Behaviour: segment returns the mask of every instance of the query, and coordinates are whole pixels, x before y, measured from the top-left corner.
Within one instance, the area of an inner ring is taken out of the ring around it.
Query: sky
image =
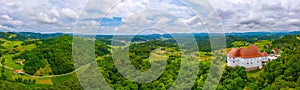
[[[196,4],[199,6],[203,5],[203,8],[198,8],[194,5],[185,3],[178,0],[100,0],[24,0],[0,0],[0,31],[23,32],[35,32],[50,33],[57,32],[70,33],[74,32],[74,28],[80,29],[81,31],[92,32],[96,31],[100,34],[110,34],[115,32],[124,33],[192,33],[207,32],[206,25],[215,23],[206,22],[210,20],[203,19],[201,13],[196,13],[195,10],[203,11],[208,10],[206,4]],[[209,0],[211,6],[218,16],[218,22],[223,25],[224,32],[255,32],[260,31],[267,32],[290,31],[296,31],[300,30],[300,2],[297,0]],[[181,0],[184,1],[198,1],[196,0]],[[151,32],[145,31],[145,30],[153,29]]]

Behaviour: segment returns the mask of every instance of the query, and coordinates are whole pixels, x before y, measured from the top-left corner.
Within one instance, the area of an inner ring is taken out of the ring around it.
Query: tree
[[[5,71],[5,67],[4,66],[0,67],[2,68],[1,71],[1,73],[4,73]]]
[[[16,78],[15,81],[18,82],[23,82],[23,79],[21,78]]]
[[[32,84],[32,80],[30,79],[28,79],[28,84]]]
[[[35,84],[36,82],[35,78],[34,80],[33,78],[32,84]]]
[[[0,79],[3,80],[7,80],[7,78],[4,74],[3,72]]]
[[[1,65],[2,63],[4,66],[5,61],[5,58],[4,57],[1,61]]]
[[[28,84],[28,80],[26,79],[24,79],[23,82],[24,84]]]

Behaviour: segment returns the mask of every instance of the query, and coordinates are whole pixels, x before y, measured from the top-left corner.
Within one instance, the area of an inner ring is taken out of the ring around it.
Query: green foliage
[[[0,45],[4,44],[6,42],[4,41],[0,41]]]
[[[30,41],[25,41],[20,45],[26,46],[27,45],[34,44],[38,45],[37,41],[29,40]]]
[[[110,53],[111,40],[105,39],[95,41],[95,53],[103,59],[99,60],[98,64],[100,71],[112,88],[119,90],[130,89],[136,90],[141,89],[155,89],[164,90],[170,88],[174,83],[177,78],[181,64],[180,54],[174,54],[174,52],[178,52],[179,49],[174,39],[163,40],[155,40],[161,37],[159,36],[152,37],[140,36],[132,41],[139,42],[143,41],[145,42],[131,45],[129,49],[129,56],[132,64],[138,69],[142,71],[146,70],[151,66],[148,59],[151,52],[156,49],[161,48],[161,50],[171,51],[171,53],[166,55],[168,56],[166,69],[158,79],[148,83],[140,84],[127,79],[120,74],[113,62]],[[290,36],[285,36],[276,40],[272,40],[272,46],[265,50],[269,50],[276,47],[281,49],[281,57],[267,64],[261,72],[257,72],[257,77],[250,77],[248,72],[246,72],[244,67],[238,67],[232,68],[226,66],[217,89],[220,90],[244,90],[242,89],[251,90],[263,90],[296,89],[296,90],[300,89],[300,70],[299,66],[300,50],[300,41],[295,34]],[[12,55],[17,55],[12,59],[25,59],[26,61],[23,68],[27,73],[32,75],[36,73],[40,68],[44,68],[48,63],[54,74],[61,74],[70,72],[74,70],[72,59],[72,36],[60,36],[62,37],[42,40],[32,40],[24,41],[23,45],[36,44],[37,48],[17,54],[19,52],[10,52],[4,48],[0,49]],[[20,89],[24,90],[31,89],[51,90],[56,89],[81,90],[82,88],[75,74],[73,75],[62,77],[56,77],[51,79],[54,85],[42,86],[37,85],[35,79],[16,78],[12,80],[2,72],[0,78],[0,90],[6,89],[11,90]],[[197,90],[203,89],[205,83],[213,83],[218,81],[214,79],[205,82],[205,81],[209,74],[209,69],[216,67],[210,65],[210,61],[202,61],[198,63],[201,67],[198,71],[197,79],[192,89]],[[229,36],[231,35],[227,36],[226,35],[228,47],[241,47],[245,44],[240,42],[236,43],[235,41],[240,41],[252,43],[258,42],[265,39],[270,40],[275,37],[271,37],[239,36]],[[199,51],[210,52],[210,42],[208,37],[196,37],[199,48]],[[126,44],[115,41],[119,45],[124,45]],[[210,53],[206,53],[205,56],[210,56]],[[179,85],[176,87],[182,87],[186,85]],[[213,76],[215,72],[211,72]]]
[[[129,50],[129,56],[133,66],[134,66],[139,70],[148,70],[146,69],[150,68],[150,63],[147,59],[149,58],[150,54],[152,51],[161,47],[169,48],[173,48],[177,49],[178,48],[176,44],[171,43],[167,41],[163,42],[165,41],[157,40],[153,40],[155,41],[149,41],[142,43],[130,45]],[[176,55],[170,55],[171,58]]]
[[[4,65],[5,61],[5,58],[2,58],[1,63],[2,64]]]
[[[247,74],[244,67],[234,67],[236,68],[229,67],[225,67],[225,72],[224,70],[223,75],[220,81],[220,87],[219,85],[218,89],[224,89],[233,90],[233,89],[237,90],[241,90],[247,85],[246,82],[247,78]]]
[[[169,88],[173,85],[177,78],[181,64],[181,56],[173,53],[167,54],[168,57],[167,61],[167,65],[164,72],[163,73],[158,79],[148,83],[143,84],[139,84],[130,80],[127,79],[120,74],[117,69],[113,61],[111,56],[104,57],[104,59],[99,61],[98,62],[98,66],[100,67],[100,71],[104,77],[105,77],[107,82],[115,89],[119,90],[120,89],[134,89],[132,90],[144,89],[148,90],[149,89],[164,90]],[[151,52],[151,51],[159,48],[163,48],[160,50],[166,50],[166,48],[170,49],[171,48],[173,49],[169,52],[179,52],[178,48],[176,44],[172,43],[172,41],[165,41],[163,42],[159,40],[155,40],[153,41],[149,41],[141,43],[131,45],[129,49],[129,56],[131,60],[131,62],[137,69],[142,71],[150,67],[150,66],[147,61],[147,57],[148,59]],[[207,73],[209,68],[210,64],[209,62],[203,61],[204,62],[199,62],[201,69],[200,68],[199,73],[197,76],[202,76]],[[199,78],[196,80],[198,81],[193,88],[202,88],[203,81]],[[180,85],[176,87],[183,87],[186,85]],[[189,81],[184,79],[183,81]]]
[[[19,55],[12,58],[18,59],[17,58],[26,60],[25,64],[23,68],[25,71],[27,73],[32,75],[38,70],[45,67],[47,63],[50,64],[51,69],[52,67],[53,74],[61,74],[70,72],[74,70],[74,67],[72,61],[72,41],[71,43],[72,37],[68,36],[63,36],[59,38],[43,40],[43,44],[37,46],[37,47],[30,51],[26,51]]]
[[[8,40],[26,40],[29,38],[27,37],[22,35],[16,34],[18,33],[8,32],[0,32],[0,38]],[[10,36],[12,35],[16,35],[14,37]],[[1,43],[0,42],[0,44],[1,44]]]
[[[226,67],[219,85],[218,88],[220,90],[227,89],[231,90],[232,89],[242,89],[258,90],[260,89],[265,90],[269,90],[290,89],[299,89],[300,85],[299,83],[300,81],[299,77],[300,75],[300,66],[299,68],[300,62],[299,63],[300,53],[300,40],[297,40],[297,39],[296,35],[292,35],[290,36],[286,36],[276,40],[271,43],[273,44],[272,48],[276,48],[274,47],[280,48],[282,52],[280,57],[264,66],[263,72],[259,73],[258,77],[247,77],[247,73],[245,71],[242,67],[238,67],[234,68]]]
[[[52,86],[43,87],[35,86],[37,87],[32,87],[33,89],[44,90],[82,90],[82,88],[80,84],[80,83],[76,77],[77,76],[72,75],[72,77],[67,79],[67,80],[60,82],[62,83],[52,85]]]
[[[72,77],[71,75],[68,75],[66,76],[54,77],[51,79],[53,83],[58,85],[59,84],[63,83]]]
[[[0,90],[28,90],[30,89],[23,84],[15,83],[7,81],[0,80]]]
[[[7,78],[3,72],[2,73],[0,77],[0,80],[7,80]]]
[[[95,43],[95,53],[97,56],[101,56],[106,55],[110,53],[110,49],[109,51],[110,48],[107,44],[101,41],[97,40]]]
[[[251,44],[245,41],[236,41],[232,43],[233,47],[237,48],[238,47],[242,47],[249,46]]]

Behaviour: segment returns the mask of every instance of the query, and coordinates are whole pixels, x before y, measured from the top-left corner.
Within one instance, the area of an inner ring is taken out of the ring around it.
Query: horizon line
[[[157,33],[141,34],[77,34],[77,35],[152,35],[157,34],[161,35],[172,34],[233,34],[237,33],[235,34],[250,33],[285,33],[296,32],[300,32],[300,30],[295,30],[291,31],[251,31],[247,32],[249,31],[241,32],[233,32],[217,33],[213,33],[203,32],[187,33]],[[14,31],[6,31],[0,30],[0,32],[18,33],[30,33],[45,34],[69,34],[76,35],[76,34],[76,33],[70,32],[43,32],[27,31],[20,31],[22,32]]]

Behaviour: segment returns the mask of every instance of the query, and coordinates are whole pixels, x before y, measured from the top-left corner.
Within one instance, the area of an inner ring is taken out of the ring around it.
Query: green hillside
[[[63,89],[78,90],[82,89],[82,88],[77,78],[75,70],[81,68],[74,68],[72,57],[72,36],[64,35],[54,38],[38,40],[34,39],[28,39],[24,40],[18,39],[13,40],[7,38],[12,38],[17,37],[12,34],[8,34],[6,38],[2,38],[0,41],[1,63],[4,64],[0,66],[0,89],[26,89],[59,90]],[[281,89],[286,90],[296,90],[300,89],[300,70],[299,66],[300,50],[300,35],[287,35],[280,38],[255,39],[256,37],[247,36],[246,38],[239,38],[235,36],[227,36],[227,43],[230,44],[228,48],[235,47],[244,47],[251,44],[257,44],[260,49],[269,52],[274,48],[279,48],[281,51],[281,56],[277,59],[267,64],[263,69],[250,72],[246,72],[244,67],[238,67],[234,68],[226,66],[218,86],[217,87],[218,90],[277,90]],[[161,58],[166,57],[167,61],[167,65],[163,73],[155,80],[149,83],[141,84],[134,82],[123,77],[116,67],[112,59],[111,50],[112,47],[109,42],[111,40],[105,40],[101,39],[95,41],[95,52],[99,70],[113,89],[121,90],[134,89],[132,90],[145,89],[149,89],[164,90],[170,88],[174,83],[178,77],[181,66],[181,53],[176,43],[173,39],[161,40],[147,40],[143,42],[129,45],[129,58],[134,67],[141,71],[146,71],[151,67],[151,63],[159,63]],[[197,42],[201,48],[199,48],[200,58],[196,55],[191,57],[199,59],[198,65],[201,67],[198,71],[197,78],[192,89],[197,90],[204,88],[204,83],[212,83],[213,80],[209,82],[205,82],[206,78],[208,77],[210,68],[215,68],[215,66],[211,66],[211,60],[220,58],[214,58],[210,52],[210,48],[208,37],[197,37]],[[24,70],[24,74],[16,74],[11,71],[14,70]],[[24,65],[17,63],[17,61],[21,61],[25,61]],[[176,87],[184,87],[184,84],[180,84]],[[149,60],[150,56],[156,60]],[[114,47],[123,48],[122,46],[112,46]],[[5,88],[5,86],[13,86],[9,88]],[[148,77],[152,77],[150,73]],[[205,58],[205,60],[200,59],[201,58]]]

